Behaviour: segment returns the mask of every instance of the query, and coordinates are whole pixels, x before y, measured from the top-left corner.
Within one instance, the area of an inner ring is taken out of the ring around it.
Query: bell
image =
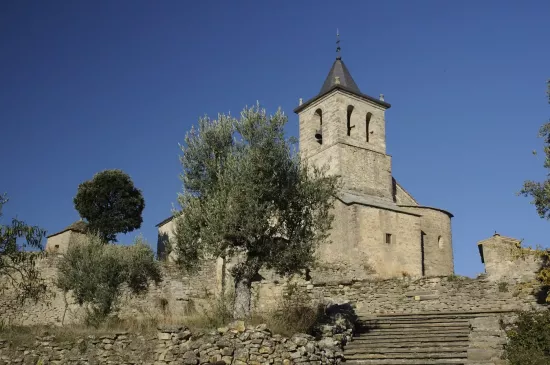
[[[315,131],[315,137],[318,142],[321,143],[322,139],[322,132],[320,129]]]

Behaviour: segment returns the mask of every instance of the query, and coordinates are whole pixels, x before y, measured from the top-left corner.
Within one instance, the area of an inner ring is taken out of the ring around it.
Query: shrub
[[[507,292],[509,291],[508,287],[508,283],[506,282],[500,282],[498,285],[499,292]]]
[[[146,290],[150,281],[157,283],[161,281],[161,273],[152,251],[142,238],[137,238],[133,245],[127,246],[106,245],[100,236],[91,234],[87,236],[87,240],[71,242],[66,253],[58,264],[58,273],[57,286],[65,292],[71,291],[78,303],[86,307],[87,314],[86,319],[87,324],[97,326],[115,309],[124,284],[126,284],[132,293],[137,294]]]
[[[261,322],[267,324],[267,327],[275,333],[290,337],[294,334],[301,333],[314,334],[316,326],[320,321],[323,314],[323,310],[320,306],[313,304],[307,293],[301,291],[296,284],[288,284],[276,309],[264,315],[256,315],[252,320],[257,323]]]
[[[185,319],[185,325],[194,330],[205,330],[218,328],[224,326],[229,323],[234,319],[233,314],[234,293],[230,293],[215,299],[210,307],[202,308],[198,311],[194,302],[190,301],[188,305],[187,315]]]
[[[536,280],[538,287],[533,293],[537,299],[538,304],[550,303],[550,250],[539,246],[535,248],[529,247],[521,247],[521,243],[520,243],[513,247],[511,252],[514,259],[536,259],[539,263],[539,267],[537,271]]]
[[[31,226],[15,218],[8,224],[0,224],[0,294],[5,295],[3,291],[8,289],[15,292],[15,301],[14,305],[19,305],[27,299],[31,299],[35,301],[42,299],[46,291],[46,286],[39,270],[36,265],[36,260],[42,257],[42,239],[46,236],[46,231],[36,226]],[[8,201],[6,194],[0,194],[0,220],[2,217],[2,208]],[[29,249],[35,251],[30,253]]]
[[[533,311],[520,313],[517,320],[511,329],[507,333],[509,338],[509,342],[505,348],[505,355],[511,365],[546,365],[550,364],[550,311],[546,310],[541,312]]]

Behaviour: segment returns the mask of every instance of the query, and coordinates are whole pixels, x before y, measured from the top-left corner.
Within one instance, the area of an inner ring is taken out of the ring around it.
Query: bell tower
[[[301,103],[294,111],[299,117],[299,138],[301,157],[316,165],[328,165],[330,172],[342,176],[344,191],[358,195],[366,195],[387,200],[393,200],[392,189],[391,156],[386,154],[385,124],[385,110],[391,106],[384,101],[383,94],[378,99],[362,93],[342,60],[338,38],[337,43],[337,56],[318,94],[309,100]]]

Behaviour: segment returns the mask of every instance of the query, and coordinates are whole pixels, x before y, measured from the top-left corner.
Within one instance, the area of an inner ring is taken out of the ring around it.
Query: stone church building
[[[318,252],[320,264],[310,274],[315,279],[347,279],[354,280],[375,277],[383,278],[407,276],[442,276],[453,274],[453,259],[451,225],[452,214],[444,210],[420,205],[392,176],[392,157],[386,153],[385,112],[391,107],[382,96],[375,98],[361,92],[340,56],[334,62],[318,94],[304,102],[300,99],[299,106],[293,111],[298,114],[299,126],[299,145],[302,158],[314,164],[328,166],[329,172],[342,176],[343,188],[336,202],[334,210],[335,217],[330,237],[331,243],[321,246]],[[158,252],[161,257],[168,239],[173,235],[173,221],[169,217],[157,225],[159,233]]]

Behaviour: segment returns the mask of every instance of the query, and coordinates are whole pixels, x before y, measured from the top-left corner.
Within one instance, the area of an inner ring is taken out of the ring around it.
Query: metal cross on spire
[[[337,55],[336,59],[339,60],[341,60],[341,52],[340,41],[340,37],[338,27],[337,30],[337,38],[336,43],[337,47],[336,49]]]

